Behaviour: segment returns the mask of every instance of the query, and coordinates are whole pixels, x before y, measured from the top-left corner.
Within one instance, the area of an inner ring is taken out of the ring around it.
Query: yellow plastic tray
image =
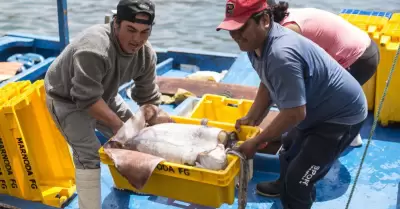
[[[67,144],[51,119],[45,104],[44,83],[42,79],[33,84],[27,85],[20,83],[11,84],[1,91],[8,91],[9,98],[2,106],[0,110],[0,128],[2,140],[2,152],[7,153],[2,158],[2,167],[9,167],[10,174],[8,177],[9,182],[8,192],[10,195],[33,201],[38,201],[51,206],[59,207],[72,196],[75,191],[75,178],[74,167],[69,149]],[[12,92],[14,87],[20,87],[20,89],[16,88],[13,95]],[[4,160],[8,159],[9,164]]]
[[[115,184],[116,188],[142,192],[145,193],[160,196],[191,203],[212,207],[220,207],[223,203],[233,204],[235,196],[235,189],[234,178],[238,175],[240,168],[240,160],[235,156],[228,155],[228,165],[226,169],[221,171],[215,171],[204,169],[168,162],[161,162],[156,168],[144,188],[140,191],[131,186],[125,178],[119,174],[110,158],[104,152],[103,147],[100,147],[99,152],[102,163],[108,165]],[[260,131],[259,128],[244,126],[239,134],[239,139],[243,141],[258,135]],[[207,125],[211,127],[217,127],[227,131],[235,131],[234,125],[210,121]],[[201,124],[201,119],[193,119],[175,116],[172,116],[177,123],[188,124]]]
[[[201,119],[205,118],[209,120],[232,124],[235,124],[236,120],[246,115],[250,109],[253,103],[253,100],[237,99],[231,99],[224,96],[215,95],[209,94],[205,94],[195,107],[192,112],[188,117],[192,118]]]
[[[386,25],[382,30],[382,35],[379,46],[381,54],[380,67],[377,73],[376,89],[375,102],[375,115],[382,96],[391,69],[394,61],[394,58],[400,43],[400,22],[394,22]],[[398,59],[392,77],[389,87],[380,115],[379,119],[381,126],[387,126],[391,122],[400,122],[400,99],[398,96],[398,92],[400,80],[400,59]]]
[[[366,15],[352,14],[348,14],[343,13],[339,14],[339,15],[354,25],[355,25],[365,31],[368,32],[380,31],[388,22],[389,20],[390,19],[384,16],[374,16]]]
[[[343,18],[355,26],[366,32],[373,41],[378,45],[380,44],[380,39],[382,35],[382,31],[384,27],[388,24],[389,18],[382,16],[371,16],[367,15],[349,14],[338,14]],[[368,110],[374,110],[375,105],[376,85],[377,73],[375,73],[370,79],[369,81],[365,83],[362,87],[366,96],[368,104]],[[381,63],[377,70],[378,72],[382,68]]]
[[[389,21],[389,23],[400,23],[400,13],[393,13]]]
[[[22,169],[17,161],[13,160],[18,155],[12,150],[7,151],[8,148],[5,143],[6,139],[1,126],[5,125],[0,123],[0,167],[1,171],[0,180],[1,189],[0,191],[2,194],[6,194],[17,197],[22,198],[26,196],[21,188],[22,183],[20,178],[17,178],[17,173],[22,173]],[[24,81],[22,82],[10,83],[0,88],[0,122],[5,116],[1,114],[4,104],[11,99],[19,95],[23,92],[25,88],[30,86],[31,82],[29,81]]]

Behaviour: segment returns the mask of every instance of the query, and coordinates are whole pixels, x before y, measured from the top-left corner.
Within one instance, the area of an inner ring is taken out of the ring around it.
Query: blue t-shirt
[[[291,30],[274,23],[272,26],[265,43],[261,58],[256,56],[255,52],[248,52],[249,59],[260,77],[261,81],[268,89],[272,100],[279,109],[290,108],[306,105],[306,118],[297,126],[302,129],[308,128],[321,122],[325,122],[341,124],[352,125],[359,123],[367,117],[367,105],[366,98],[361,86],[348,72],[320,47],[315,43]]]

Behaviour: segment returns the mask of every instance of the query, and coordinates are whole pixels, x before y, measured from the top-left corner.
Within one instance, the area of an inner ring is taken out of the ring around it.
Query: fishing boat
[[[363,145],[359,147],[349,147],[334,164],[328,174],[317,185],[317,198],[312,208],[317,209],[341,208],[386,209],[400,209],[400,158],[398,154],[400,147],[400,129],[394,126],[374,125],[374,112],[371,111],[361,131]],[[233,54],[191,49],[171,48],[166,49],[156,48],[158,61],[156,69],[160,84],[165,92],[172,94],[180,87],[198,96],[187,98],[178,104],[162,104],[162,108],[171,115],[182,116],[188,116],[201,100],[201,96],[205,93],[218,94],[234,98],[251,100],[260,81],[245,53]],[[28,34],[10,33],[0,37],[0,62],[22,63],[16,67],[5,64],[4,66],[18,68],[12,71],[15,75],[8,76],[0,82],[0,88],[12,82],[28,80],[34,82],[43,78],[49,66],[69,42],[67,15],[67,0],[57,0],[59,27],[59,37],[46,37]],[[114,180],[107,165],[102,164],[101,184],[102,208],[211,208],[203,205],[180,201],[164,196],[144,195],[114,188]],[[253,177],[249,183],[247,195],[247,208],[280,208],[280,201],[276,198],[266,198],[255,194],[255,184],[261,181],[274,180],[279,176],[278,146],[271,148],[267,145],[266,151],[257,153],[253,162]],[[181,79],[199,71],[210,71],[218,73],[227,72],[214,89],[203,83],[203,88],[213,92],[202,92],[195,88],[202,85],[202,81],[189,81],[183,84]],[[36,201],[25,200],[6,194],[0,194],[0,203],[23,209],[39,209],[55,208]],[[127,83],[120,87],[119,92],[134,112],[138,108],[137,104],[129,98],[129,89],[134,83]],[[352,10],[353,14],[391,19],[393,15],[387,16],[386,12],[372,12]],[[76,196],[63,203],[62,207],[68,209],[78,208],[78,200]],[[237,192],[233,204],[223,204],[218,208],[238,208]],[[99,137],[103,143],[107,140],[98,132]],[[394,82],[388,88],[397,88]],[[372,137],[370,137],[371,130],[374,130]],[[400,68],[400,63],[395,68]],[[273,112],[279,111],[273,108]],[[378,78],[386,80],[389,78]],[[375,112],[378,107],[374,107]]]

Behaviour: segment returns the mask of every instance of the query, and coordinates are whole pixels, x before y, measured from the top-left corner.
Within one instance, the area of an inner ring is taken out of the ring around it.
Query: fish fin
[[[204,168],[200,163],[196,162],[195,163],[195,167],[202,168]]]

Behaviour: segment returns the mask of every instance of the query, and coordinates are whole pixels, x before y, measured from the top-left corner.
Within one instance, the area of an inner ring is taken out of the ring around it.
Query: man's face
[[[245,24],[240,28],[238,30],[230,31],[230,34],[233,40],[235,40],[239,47],[242,51],[253,51],[261,47],[265,38],[268,26],[269,26],[269,19],[267,15],[263,15],[265,16],[261,18],[259,22],[252,18],[249,18]]]
[[[124,21],[123,19],[118,27],[116,24],[116,33],[120,46],[124,52],[131,54],[137,52],[147,41],[151,33],[151,25],[148,25],[139,23],[135,23],[128,21]],[[148,20],[149,16],[145,14],[139,14],[135,16],[138,19]]]

